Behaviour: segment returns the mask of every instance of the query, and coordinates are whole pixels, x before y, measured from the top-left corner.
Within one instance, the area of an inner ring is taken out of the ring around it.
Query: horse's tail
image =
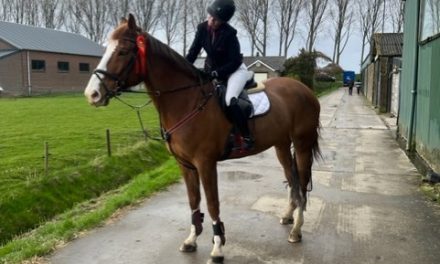
[[[301,191],[300,180],[299,174],[297,166],[296,155],[294,151],[293,155],[293,159],[291,171],[291,181],[292,185],[290,191],[291,192],[290,196],[296,205],[300,205],[304,204],[304,199]]]
[[[294,204],[301,206],[306,211],[307,198],[301,190],[300,178],[299,175],[295,151],[293,151],[293,159],[291,171],[291,180],[292,184],[290,197],[296,203]],[[313,138],[314,139],[311,145],[312,151],[311,163],[313,163],[313,159],[317,160],[321,160],[323,159],[319,144],[321,124],[319,123],[315,130],[314,129],[315,134]],[[308,185],[308,191],[311,191],[313,187],[312,180],[312,174],[311,167],[309,173],[310,173],[307,185]]]
[[[316,133],[315,139],[312,145],[312,150],[314,159],[317,160],[323,160],[323,158],[321,150],[319,144],[319,140],[321,137],[321,132],[320,134],[321,128],[322,126],[320,122],[319,123],[315,131]]]

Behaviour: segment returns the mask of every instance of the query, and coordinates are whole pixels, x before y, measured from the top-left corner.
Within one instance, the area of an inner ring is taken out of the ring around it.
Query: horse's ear
[[[130,13],[128,19],[128,25],[129,29],[138,30],[134,16]]]

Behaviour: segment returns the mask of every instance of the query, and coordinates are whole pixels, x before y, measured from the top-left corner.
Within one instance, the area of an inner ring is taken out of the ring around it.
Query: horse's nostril
[[[99,100],[100,98],[100,93],[98,91],[94,91],[91,96],[91,98],[95,101]]]

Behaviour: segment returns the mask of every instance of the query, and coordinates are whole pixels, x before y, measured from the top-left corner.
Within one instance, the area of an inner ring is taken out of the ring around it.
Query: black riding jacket
[[[220,80],[227,80],[229,76],[239,68],[243,61],[242,55],[240,52],[240,45],[237,36],[237,31],[233,27],[226,23],[222,24],[214,33],[209,29],[207,21],[206,21],[198,25],[196,34],[193,42],[186,57],[189,62],[194,63],[202,48],[206,51],[207,55],[205,63],[205,71],[209,73],[216,71]]]

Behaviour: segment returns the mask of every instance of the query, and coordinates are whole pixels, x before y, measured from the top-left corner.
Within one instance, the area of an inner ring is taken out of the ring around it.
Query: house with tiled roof
[[[261,81],[270,78],[279,76],[282,71],[284,67],[285,57],[281,56],[243,56],[243,61],[247,68],[255,73],[254,77],[256,81]],[[202,69],[204,68],[204,64],[205,58],[201,57],[196,60],[194,64],[197,68]]]
[[[3,89],[2,94],[18,95],[31,95],[55,92],[71,92],[82,91],[87,83],[91,73],[98,63],[104,51],[103,47],[79,34],[74,34],[56,30],[23,25],[19,24],[0,21],[0,86]]]
[[[368,100],[375,106],[378,108],[379,112],[389,112],[395,115],[398,113],[399,84],[402,52],[403,42],[403,33],[374,33],[370,47],[370,53],[364,62],[361,70],[363,81],[363,91]]]

